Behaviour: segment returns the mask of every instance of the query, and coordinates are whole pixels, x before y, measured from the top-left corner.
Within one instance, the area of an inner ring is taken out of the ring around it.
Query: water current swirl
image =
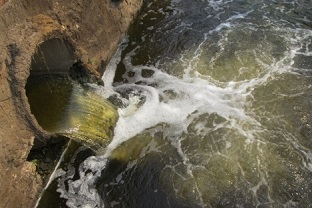
[[[312,51],[311,10],[311,1],[301,0],[261,0],[257,1],[237,0],[176,0],[158,1],[146,0],[139,16],[108,66],[103,77],[104,87],[94,86],[99,94],[108,99],[118,106],[119,119],[116,125],[112,142],[99,155],[87,157],[76,169],[70,162],[66,170],[61,169],[57,171],[58,191],[68,207],[311,207],[311,68]]]

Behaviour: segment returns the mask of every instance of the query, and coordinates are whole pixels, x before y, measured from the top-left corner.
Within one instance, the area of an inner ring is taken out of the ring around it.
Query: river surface
[[[166,0],[160,1],[144,0],[144,7],[130,29],[128,34],[109,64],[103,77],[104,87],[93,86],[100,95],[108,99],[118,107],[119,118],[115,127],[112,142],[101,150],[99,154],[76,160],[80,150],[76,152],[65,168],[60,168],[56,173],[57,191],[67,207],[105,207],[124,208],[153,207],[158,208],[175,207],[179,208],[214,207],[312,207],[311,127],[312,95],[312,51],[311,0]]]

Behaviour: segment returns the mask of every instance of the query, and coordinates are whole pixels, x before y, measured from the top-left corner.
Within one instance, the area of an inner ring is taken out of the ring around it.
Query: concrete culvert
[[[42,129],[49,134],[66,136],[96,149],[106,146],[113,136],[113,128],[117,120],[117,113],[115,107],[103,98],[95,93],[93,89],[88,87],[88,83],[95,81],[91,73],[84,66],[82,62],[76,60],[73,47],[65,40],[56,38],[48,40],[40,45],[33,57],[31,67],[30,75],[26,84],[26,93],[29,103],[31,112]]]
[[[115,7],[111,1],[59,1],[55,0],[37,1],[0,0],[0,85],[0,137],[1,141],[0,150],[0,181],[1,187],[0,196],[1,200],[0,207],[34,207],[37,198],[43,187],[42,178],[36,174],[36,164],[28,161],[37,159],[29,155],[30,149],[40,151],[40,147],[44,146],[51,149],[51,142],[56,140],[53,134],[44,129],[42,122],[37,115],[35,116],[34,107],[30,98],[25,94],[29,92],[31,82],[44,81],[55,75],[60,78],[59,82],[67,86],[62,78],[70,79],[71,73],[64,75],[70,67],[73,71],[83,72],[78,77],[85,77],[86,71],[90,74],[91,81],[102,75],[108,62],[114,53],[117,47],[142,4],[142,0],[134,0],[129,3],[122,3]],[[41,68],[45,66],[40,59],[44,57],[38,53],[43,51],[47,67]],[[43,159],[47,154],[43,150],[44,154]],[[80,82],[86,82],[83,78]]]

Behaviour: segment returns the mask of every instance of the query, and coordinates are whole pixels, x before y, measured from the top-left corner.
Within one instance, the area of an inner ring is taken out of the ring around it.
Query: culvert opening
[[[30,106],[31,113],[33,114],[39,124],[45,131],[52,132],[56,131],[61,121],[73,88],[73,82],[70,80],[68,71],[76,61],[73,47],[66,40],[55,38],[46,41],[39,45],[32,59],[30,74],[26,84],[26,93]]]
[[[82,62],[76,59],[73,46],[65,40],[56,38],[45,41],[37,49],[32,60],[30,74],[26,84],[26,93],[30,107],[30,110],[41,128],[52,135],[59,135],[68,137],[76,140],[85,145],[96,149],[107,145],[113,137],[113,128],[117,120],[117,112],[114,106],[96,93],[95,89],[88,85],[90,82],[95,83],[94,78],[88,69],[85,68]]]

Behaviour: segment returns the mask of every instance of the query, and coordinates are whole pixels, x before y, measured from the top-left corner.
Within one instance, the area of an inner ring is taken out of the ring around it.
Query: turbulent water
[[[114,130],[113,140],[100,155],[88,157],[75,170],[71,161],[66,169],[57,171],[58,191],[68,207],[226,207],[312,207],[311,196],[312,192],[311,163],[311,58],[312,37],[311,28],[311,1],[301,0],[260,0],[256,1],[238,0],[182,0],[158,1],[146,0],[139,16],[108,66],[103,78],[105,87],[96,87],[99,94],[108,99],[118,106],[119,119]]]

